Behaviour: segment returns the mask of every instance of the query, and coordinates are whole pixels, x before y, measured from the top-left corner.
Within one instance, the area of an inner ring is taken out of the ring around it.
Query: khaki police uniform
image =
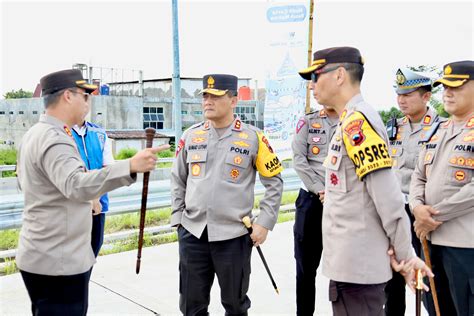
[[[331,120],[324,109],[307,114],[298,121],[292,143],[293,157],[293,167],[302,181],[302,186],[295,204],[296,208],[294,231],[294,252],[296,263],[296,289],[297,315],[313,315],[315,307],[315,282],[316,272],[319,266],[323,247],[321,226],[323,206],[319,198],[318,191],[324,191],[325,168],[323,164],[328,152],[328,148],[331,137],[337,125],[338,120]]]
[[[208,236],[210,242],[230,239],[249,233],[240,220],[245,216],[250,216],[254,203],[254,187],[256,175],[255,171],[259,170],[260,180],[266,189],[265,194],[260,203],[260,213],[255,222],[271,231],[276,223],[280,204],[283,185],[280,173],[282,169],[281,164],[271,148],[267,139],[259,129],[244,123],[237,117],[231,125],[221,137],[208,121],[197,124],[185,132],[178,145],[176,160],[173,166],[171,183],[172,197],[172,209],[171,226],[180,224],[195,236],[199,238],[206,227]]]
[[[412,174],[418,161],[419,154],[422,148],[422,144],[428,131],[432,128],[433,124],[437,122],[443,122],[446,120],[441,117],[431,108],[427,108],[427,111],[420,123],[411,123],[407,117],[402,118],[397,120],[397,124],[398,128],[395,140],[390,140],[390,154],[392,158],[394,171],[400,181],[402,192],[405,196],[405,201],[408,203],[409,188]]]
[[[430,205],[440,214],[432,215],[433,219],[443,223],[428,235],[431,242],[430,249],[436,286],[445,292],[437,297],[441,299],[452,298],[456,311],[450,310],[449,314],[468,315],[474,314],[474,271],[473,267],[474,257],[474,183],[473,179],[474,169],[474,116],[470,116],[464,123],[455,123],[451,119],[441,124],[436,132],[424,146],[411,181],[410,192],[410,206],[412,210],[421,205]],[[462,61],[445,65],[443,77],[437,80],[434,85],[442,83],[454,89],[461,86],[470,80],[474,80],[474,61]],[[449,307],[450,299],[447,303],[440,301],[441,312]]]
[[[378,113],[365,102],[360,94],[350,100],[341,116],[338,126],[330,144],[329,152],[324,164],[327,168],[326,177],[326,192],[323,215],[323,273],[333,281],[363,284],[382,284],[393,276],[387,251],[390,245],[394,246],[398,260],[407,260],[415,255],[410,242],[409,220],[404,211],[403,197],[399,185],[391,168],[391,159],[389,153],[386,131]]]
[[[260,212],[255,222],[271,231],[277,220],[283,188],[283,183],[280,174],[282,168],[266,137],[259,129],[244,123],[237,117],[227,129],[220,135],[209,121],[197,124],[185,131],[177,147],[176,159],[173,165],[171,176],[172,210],[171,226],[179,225],[178,230],[180,261],[180,310],[185,315],[203,314],[207,312],[214,275],[218,278],[221,291],[221,302],[227,314],[238,315],[245,315],[250,307],[250,300],[247,295],[249,285],[252,242],[247,230],[241,221],[244,216],[251,216],[254,203],[254,189],[257,170],[266,192],[260,202]],[[230,82],[236,86],[237,82],[236,77],[227,75],[214,75],[204,78],[204,83],[222,90],[220,84]]]
[[[16,263],[20,270],[32,273],[51,276],[72,275],[83,273],[89,270],[95,261],[91,245],[91,231],[92,225],[91,200],[104,193],[119,187],[133,183],[136,179],[130,176],[130,161],[122,161],[100,170],[94,170],[87,173],[83,162],[68,128],[59,120],[49,115],[41,115],[39,122],[29,129],[24,136],[18,152],[18,180],[25,197],[23,216],[23,223],[20,234]]]

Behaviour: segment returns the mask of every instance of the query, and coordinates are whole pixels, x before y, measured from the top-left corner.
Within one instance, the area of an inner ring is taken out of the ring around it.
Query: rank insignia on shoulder
[[[241,147],[249,147],[251,146],[247,143],[243,141],[236,141],[232,142],[236,145],[237,145]]]
[[[238,119],[235,120],[234,129],[239,130],[241,129],[241,121]]]
[[[429,125],[431,122],[431,117],[430,115],[426,115],[423,120],[423,124],[425,125]]]
[[[69,126],[64,125],[64,129],[67,135],[71,137],[72,137],[72,134],[69,128],[67,127]]]
[[[470,128],[474,127],[474,117],[471,117],[468,121],[466,125],[467,128]]]

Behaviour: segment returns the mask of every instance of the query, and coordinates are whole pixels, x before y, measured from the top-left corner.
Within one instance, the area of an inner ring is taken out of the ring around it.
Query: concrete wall
[[[6,99],[0,100],[0,148],[9,148],[13,147],[17,148],[23,136],[29,128],[39,121],[40,114],[44,113],[44,106],[42,98],[26,98],[24,99]],[[107,129],[143,129],[143,99],[138,97],[93,96],[91,106],[91,113],[87,119],[98,124]]]

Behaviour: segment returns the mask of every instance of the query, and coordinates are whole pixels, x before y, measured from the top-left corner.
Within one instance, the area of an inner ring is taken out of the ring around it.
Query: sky
[[[0,96],[11,90],[23,89],[33,91],[42,76],[53,71],[69,68],[76,62],[101,67],[143,70],[145,79],[172,77],[173,66],[171,0],[121,1],[38,1],[1,1],[0,10],[0,70]],[[445,63],[473,58],[473,1],[394,1],[316,0],[314,12],[313,51],[334,46],[353,46],[359,48],[366,62],[362,90],[365,99],[377,109],[388,109],[396,104],[396,96],[393,90],[394,75],[399,66],[435,65],[441,68]],[[267,34],[265,29],[267,0],[216,1],[179,0],[180,77],[200,77],[208,73],[229,73],[258,80],[258,87],[264,87]]]

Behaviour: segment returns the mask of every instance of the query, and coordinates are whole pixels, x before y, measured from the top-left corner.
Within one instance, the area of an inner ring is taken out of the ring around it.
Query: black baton
[[[256,248],[262,261],[265,268],[273,286],[277,294],[279,294],[279,291],[271,273],[265,258],[261,249],[260,246],[256,246]],[[246,215],[242,220],[250,235],[251,233],[252,235],[252,226],[250,218]]]

